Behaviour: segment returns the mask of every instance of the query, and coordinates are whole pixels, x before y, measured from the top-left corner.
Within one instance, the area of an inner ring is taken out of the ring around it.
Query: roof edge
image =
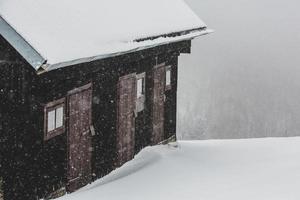
[[[188,34],[192,32],[198,31],[202,31],[207,29],[207,27],[198,27],[200,28],[195,28],[187,30],[180,31],[168,33],[160,35],[147,37],[145,38],[140,38],[133,41],[135,42],[140,42],[148,40],[152,40],[162,37],[176,37]]]
[[[39,69],[42,73],[48,72],[57,69],[73,65],[99,60],[111,57],[123,55],[128,53],[132,53],[138,51],[156,47],[158,46],[182,41],[191,40],[195,38],[200,36],[209,34],[213,32],[213,30],[205,28],[202,28],[198,29],[194,29],[189,32],[185,31],[185,35],[169,36],[168,37],[163,35],[154,39],[150,40],[151,39],[139,41],[141,42],[135,41],[131,42],[132,46],[132,47],[125,51],[108,54],[78,59],[54,64],[49,63],[41,66]]]
[[[0,15],[0,33],[21,55],[35,70],[38,70],[43,64],[47,62],[47,60],[41,56],[41,54],[34,49],[6,20]]]

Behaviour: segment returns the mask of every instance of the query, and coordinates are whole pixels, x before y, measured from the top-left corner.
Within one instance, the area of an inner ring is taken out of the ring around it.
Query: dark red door
[[[154,68],[153,73],[154,84],[153,89],[153,129],[152,142],[153,144],[157,144],[163,141],[164,139],[164,111],[165,91],[165,76],[166,70],[164,65],[161,65]]]
[[[69,113],[68,120],[69,127],[68,128],[68,160],[69,158],[68,167],[68,191],[72,192],[76,190],[89,183],[90,183],[91,179],[92,170],[91,169],[91,159],[92,155],[91,148],[92,147],[91,138],[90,127],[92,123],[92,94],[91,83],[81,88],[76,89],[70,92],[68,98],[68,102],[69,106],[68,113]]]
[[[116,165],[119,166],[132,159],[134,155],[135,141],[135,116],[134,111],[135,113],[136,99],[136,74],[131,74],[122,77],[119,79],[118,88],[118,111],[117,116],[118,114],[117,127],[117,152],[118,156]]]

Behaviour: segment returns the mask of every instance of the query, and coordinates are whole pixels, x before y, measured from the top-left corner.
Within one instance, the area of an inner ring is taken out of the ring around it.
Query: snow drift
[[[299,189],[300,181],[300,138],[269,138],[267,139],[237,140],[180,142],[178,149],[170,145],[165,146],[149,147],[142,151],[134,160],[100,180],[76,193],[62,197],[60,200],[118,200],[122,199],[127,200],[164,200],[168,199],[177,200],[242,200],[288,200],[296,200],[300,198],[300,193]]]

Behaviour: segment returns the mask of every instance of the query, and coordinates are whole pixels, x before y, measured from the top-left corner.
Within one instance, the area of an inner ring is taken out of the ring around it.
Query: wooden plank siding
[[[0,200],[3,200],[3,180],[0,176]]]
[[[134,157],[135,149],[135,118],[136,96],[136,74],[134,73],[120,77],[118,84],[117,108],[117,139],[116,137],[117,143],[117,150],[116,167],[118,167],[130,160]]]
[[[152,123],[153,129],[151,138],[151,142],[153,145],[157,144],[161,142],[165,139],[164,131],[165,123],[164,112],[165,114],[165,81],[166,67],[165,63],[153,67],[153,92],[151,98],[153,99],[152,110]]]
[[[67,172],[68,176],[67,191],[72,192],[86,185],[91,182],[92,178],[92,165],[91,161],[92,155],[92,135],[90,130],[92,125],[92,83],[82,87],[74,90],[70,92],[67,98],[68,116],[68,129],[67,133],[68,141],[68,153],[67,157],[68,161],[68,165]]]
[[[22,67],[22,62],[16,62],[8,61],[5,63],[0,65],[1,73],[0,91],[4,91],[1,95],[1,115],[3,115],[4,126],[1,132],[1,140],[4,141],[0,151],[4,153],[2,165],[2,176],[4,180],[4,184],[3,186],[5,199],[21,199],[21,197],[31,198],[35,197],[35,188],[32,182],[37,183],[38,179],[35,174],[37,170],[38,162],[37,158],[42,145],[39,134],[40,130],[37,122],[39,121],[38,102],[35,101],[33,94],[36,88],[29,85],[35,81],[35,72],[30,68]],[[9,191],[13,189],[15,194]]]
[[[165,126],[165,131],[164,129],[166,139],[175,136],[176,139],[176,131],[177,111],[177,95],[178,75],[178,60],[179,52],[178,54],[174,53],[176,54],[171,55],[169,62],[166,63],[167,66],[171,66],[171,89],[166,91],[165,92],[166,99],[165,102],[165,112],[164,116],[165,122],[164,120]]]
[[[66,97],[69,91],[92,82],[92,117],[95,134],[92,138],[93,153],[92,166],[93,180],[97,179],[106,175],[118,166],[116,162],[117,154],[117,85],[120,77],[133,73],[137,74],[146,72],[146,90],[145,109],[136,116],[135,123],[135,153],[139,152],[143,147],[150,145],[152,129],[152,120],[151,115],[153,101],[151,97],[153,90],[153,67],[160,63],[165,63],[172,66],[172,89],[166,93],[165,118],[165,139],[176,132],[177,63],[180,52],[187,52],[190,48],[190,42],[186,41],[165,45],[141,51],[115,57],[68,67],[39,75],[27,64],[25,60],[0,37],[0,121],[0,147],[1,159],[0,171],[4,181],[4,199],[23,200],[41,198],[66,185],[67,181],[67,132],[44,142],[44,107],[50,102]]]

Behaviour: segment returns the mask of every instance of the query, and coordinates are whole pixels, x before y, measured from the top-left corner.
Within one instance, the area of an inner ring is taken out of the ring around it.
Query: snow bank
[[[177,200],[249,200],[295,200],[300,198],[300,193],[299,189],[300,181],[300,138],[271,138],[267,139],[240,140],[179,142],[179,148],[175,148],[171,146],[160,146],[147,148],[140,153],[134,160],[102,179],[92,184],[73,194],[62,197],[60,200],[118,200],[122,199],[127,200],[164,200],[168,199]]]

